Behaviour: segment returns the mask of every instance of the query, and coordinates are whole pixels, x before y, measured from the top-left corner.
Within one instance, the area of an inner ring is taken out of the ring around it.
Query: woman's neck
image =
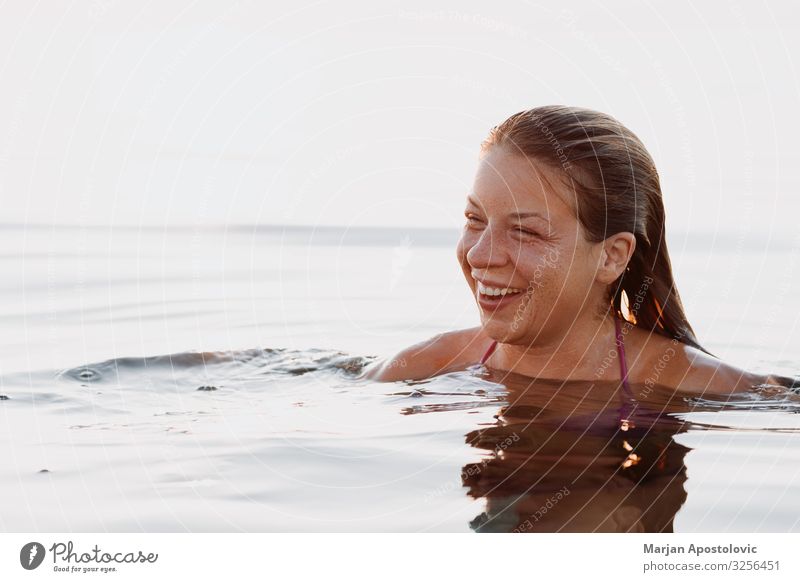
[[[517,373],[532,377],[591,380],[616,377],[619,355],[616,349],[614,315],[610,309],[602,318],[589,318],[584,322],[576,322],[565,334],[545,342],[540,341],[521,343],[499,343],[492,357],[491,367]]]

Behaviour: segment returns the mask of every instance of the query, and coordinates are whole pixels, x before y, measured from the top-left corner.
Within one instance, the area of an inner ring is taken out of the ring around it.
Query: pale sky
[[[800,83],[795,55],[800,54],[800,18],[791,3],[667,2],[494,3],[478,2],[174,2],[105,1],[77,2],[11,0],[0,7],[0,222],[71,223],[124,225],[293,224],[427,226],[458,226],[474,172],[479,144],[490,127],[519,110],[552,103],[586,106],[612,114],[638,133],[655,158],[662,180],[670,228],[702,232],[731,230],[790,232],[800,209],[797,192],[800,181],[798,102]]]

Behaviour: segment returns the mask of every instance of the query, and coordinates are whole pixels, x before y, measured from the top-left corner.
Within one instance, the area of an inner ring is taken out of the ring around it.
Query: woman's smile
[[[494,312],[499,309],[506,307],[519,300],[524,296],[523,290],[518,288],[487,285],[480,281],[476,281],[476,298],[479,305],[484,311]]]

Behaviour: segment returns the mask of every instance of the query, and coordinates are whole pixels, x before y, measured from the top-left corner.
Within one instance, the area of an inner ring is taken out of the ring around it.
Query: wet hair
[[[492,130],[481,146],[484,151],[495,146],[503,146],[507,151],[528,157],[553,170],[571,190],[575,201],[572,205],[588,240],[597,243],[619,232],[631,232],[636,240],[634,252],[624,272],[608,289],[608,301],[615,312],[635,326],[679,341],[708,353],[699,343],[687,319],[675,284],[665,239],[665,215],[659,178],[653,159],[637,136],[613,117],[590,109],[555,105],[534,108],[514,114]]]

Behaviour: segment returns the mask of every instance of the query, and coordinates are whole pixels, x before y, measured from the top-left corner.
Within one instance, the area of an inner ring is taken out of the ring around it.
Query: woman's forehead
[[[488,212],[495,211],[511,214],[518,213],[539,213],[551,218],[562,215],[575,216],[574,206],[567,201],[573,197],[558,172],[528,157],[508,153],[501,148],[493,148],[481,160],[476,176],[471,201]]]

